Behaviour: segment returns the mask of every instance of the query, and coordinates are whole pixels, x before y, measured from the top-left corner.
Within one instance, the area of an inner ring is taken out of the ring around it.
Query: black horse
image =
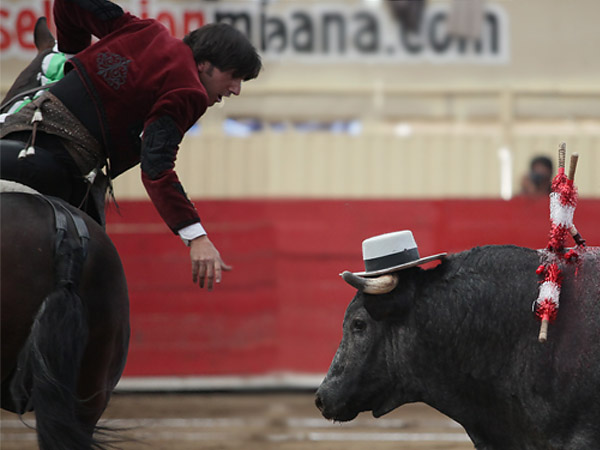
[[[97,424],[124,369],[129,340],[129,303],[126,281],[121,261],[114,246],[102,227],[87,215],[62,201],[42,196],[14,183],[0,181],[0,251],[1,345],[1,407],[20,414],[31,410],[35,411],[38,440],[41,449],[86,449],[103,447]],[[36,80],[28,77],[41,60],[38,56],[21,74],[15,83],[22,89],[32,88]],[[38,45],[38,36],[44,37],[47,47],[49,33],[44,20],[37,23],[35,37]],[[39,27],[45,28],[46,32],[40,32]]]

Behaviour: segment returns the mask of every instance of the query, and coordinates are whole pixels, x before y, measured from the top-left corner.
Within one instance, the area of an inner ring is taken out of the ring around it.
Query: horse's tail
[[[43,301],[36,315],[28,338],[19,355],[16,368],[10,387],[11,395],[19,413],[31,410],[35,411],[38,441],[42,450],[103,448],[93,437],[94,428],[82,423],[79,418],[82,412],[83,405],[77,396],[78,375],[88,338],[87,312],[77,292],[81,272],[86,254],[86,247],[75,240],[67,237],[66,228],[57,230],[55,261],[55,288]],[[55,215],[63,212],[55,210]]]
[[[77,410],[80,406],[76,396],[77,377],[87,340],[88,328],[81,300],[71,287],[62,285],[45,298],[34,320],[30,334],[19,356],[17,368],[11,384],[11,393],[18,411],[35,410],[38,441],[41,449],[92,449],[93,442],[92,433],[84,428],[77,417]]]

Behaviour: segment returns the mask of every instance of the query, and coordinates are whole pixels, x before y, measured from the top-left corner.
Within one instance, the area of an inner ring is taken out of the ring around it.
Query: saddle
[[[85,179],[85,183],[88,187],[88,191],[86,195],[91,201],[89,206],[84,211],[103,227],[105,227],[105,198],[107,190],[112,194],[112,187],[108,178],[102,171],[95,173],[93,179]],[[20,140],[14,140],[12,137],[1,139],[1,147],[9,153],[15,153],[15,159],[27,158],[36,154],[36,152],[44,148],[48,149],[55,145],[54,139],[58,140],[59,137],[52,135],[44,136],[45,141],[38,145],[30,145]],[[17,189],[28,188],[21,184],[22,188],[14,188]],[[34,192],[39,195],[48,195]]]

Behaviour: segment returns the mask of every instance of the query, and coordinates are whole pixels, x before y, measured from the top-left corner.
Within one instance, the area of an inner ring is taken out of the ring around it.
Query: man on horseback
[[[178,147],[185,133],[209,107],[231,95],[239,95],[242,81],[257,78],[261,68],[261,61],[254,47],[242,33],[227,24],[209,24],[189,33],[183,40],[172,37],[164,26],[154,19],[140,19],[107,0],[55,0],[53,12],[57,28],[58,49],[72,56],[65,65],[65,76],[47,91],[5,118],[0,130],[0,177],[26,184],[45,194],[57,196],[84,210],[99,222],[104,223],[104,198],[110,180],[141,162],[142,180],[150,198],[166,224],[190,246],[193,280],[211,290],[214,282],[220,282],[222,270],[229,270],[203,228],[196,209],[187,197],[174,169]],[[92,34],[100,39],[91,46]]]

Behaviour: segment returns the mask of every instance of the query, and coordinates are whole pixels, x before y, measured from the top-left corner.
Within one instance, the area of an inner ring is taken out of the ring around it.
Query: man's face
[[[209,107],[221,101],[222,97],[228,97],[232,94],[235,95],[239,95],[241,91],[242,77],[234,78],[233,75],[234,70],[223,72],[208,62],[203,62],[198,64],[198,71],[201,82],[207,91],[209,100],[208,105]]]

